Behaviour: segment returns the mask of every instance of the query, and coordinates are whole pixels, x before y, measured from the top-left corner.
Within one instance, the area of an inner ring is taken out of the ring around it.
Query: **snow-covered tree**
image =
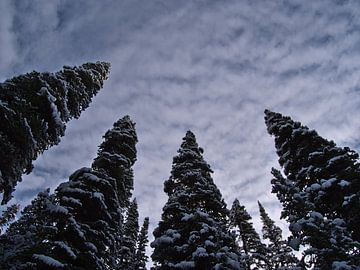
[[[43,73],[33,72],[10,79],[0,84],[0,192],[4,192],[2,204],[6,204],[11,198],[16,185],[21,179],[22,173],[30,173],[33,167],[32,163],[42,152],[50,147],[59,143],[60,137],[64,135],[65,125],[71,118],[78,118],[83,110],[88,107],[93,97],[103,85],[103,81],[108,78],[110,64],[102,62],[87,63],[79,67],[71,67],[65,66],[62,71],[55,73]]]
[[[0,236],[0,269],[33,269],[31,261],[33,253],[36,253],[43,240],[48,238],[50,233],[54,233],[55,228],[49,225],[46,220],[46,209],[52,199],[49,195],[49,188],[43,192],[40,192],[37,196],[31,203],[31,204],[25,207],[20,218],[16,222],[12,223],[6,231],[6,233]]]
[[[143,224],[139,233],[137,243],[136,256],[135,269],[138,270],[146,270],[146,264],[148,260],[148,256],[146,254],[146,247],[148,242],[148,235],[149,219],[147,216],[144,220]]]
[[[212,171],[202,156],[203,150],[198,146],[194,133],[187,131],[177,155],[174,159],[170,178],[164,184],[164,190],[168,196],[168,200],[163,208],[162,219],[153,233],[156,239],[150,244],[154,249],[152,256],[155,269],[241,269],[239,256],[234,239],[230,232],[227,224],[228,210],[220,192],[213,181],[211,175]]]
[[[10,224],[16,217],[17,212],[18,213],[20,205],[18,204],[14,204],[12,205],[7,207],[0,216],[0,235],[3,231],[3,227],[4,228]]]
[[[136,198],[131,203],[128,209],[126,222],[123,228],[123,235],[121,247],[120,252],[120,261],[117,269],[121,269],[136,270],[136,251],[137,239],[139,231],[138,216],[138,208]]]
[[[250,215],[246,210],[244,206],[240,205],[238,199],[235,199],[232,206],[230,213],[230,219],[232,227],[235,229],[238,242],[242,252],[245,254],[244,258],[246,269],[255,269],[259,268],[264,269],[268,267],[267,256],[267,250],[265,246],[261,241],[259,234],[255,230],[251,221],[252,219]]]
[[[286,116],[266,110],[265,115],[265,120],[269,134],[275,136],[275,146],[284,175],[280,171],[273,169],[274,178],[272,181],[273,189],[283,206],[282,217],[289,221],[291,234],[290,243],[293,248],[298,249],[300,244],[311,246],[304,251],[304,261],[313,266],[322,269],[336,268],[340,265],[348,265],[348,267],[360,267],[359,241],[360,229],[358,225],[360,221],[360,171],[357,153],[346,147],[342,148],[337,146],[333,141],[329,141],[319,136],[317,132],[306,127]]]
[[[122,238],[122,212],[118,195],[124,187],[124,171],[129,171],[136,158],[135,145],[137,141],[134,125],[127,116],[115,122],[112,129],[105,134],[104,141],[99,149],[98,154],[91,168],[83,168],[76,171],[70,176],[69,181],[60,184],[55,191],[55,194],[42,200],[41,206],[33,210],[33,215],[24,216],[20,219],[25,224],[33,222],[34,216],[39,225],[33,236],[34,240],[41,239],[41,241],[29,242],[25,248],[26,252],[12,256],[12,262],[16,265],[26,265],[28,269],[82,269],[91,270],[116,269],[118,252],[121,248]],[[3,237],[10,240],[27,236],[26,228],[22,230],[15,237],[6,233]],[[15,222],[10,228],[10,233],[12,227],[17,228],[19,223]],[[14,253],[10,250],[15,246],[9,245],[9,254]],[[31,208],[35,208],[33,203]]]
[[[104,137],[105,139],[99,147],[99,154],[95,159],[92,165],[92,168],[97,171],[105,173],[117,181],[116,186],[118,186],[116,190],[121,209],[126,209],[130,204],[130,199],[132,195],[133,185],[133,171],[132,167],[136,161],[137,152],[135,146],[137,142],[137,137],[135,129],[135,125],[131,120],[129,116],[125,116],[115,124],[116,128],[107,131]]]
[[[267,252],[266,254],[268,265],[267,269],[275,270],[280,269],[288,269],[297,266],[298,262],[297,258],[292,254],[292,249],[288,246],[287,241],[283,240],[282,235],[282,231],[269,216],[266,211],[262,204],[258,201],[259,208],[261,220],[263,224],[262,230],[263,238],[268,240],[270,242],[267,246]]]

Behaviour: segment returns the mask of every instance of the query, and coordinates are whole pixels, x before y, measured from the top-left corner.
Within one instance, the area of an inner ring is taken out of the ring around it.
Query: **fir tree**
[[[235,198],[230,212],[230,216],[231,224],[237,231],[237,237],[240,243],[241,251],[245,254],[244,258],[246,267],[246,269],[255,269],[259,268],[263,269],[268,267],[267,256],[266,258],[267,251],[265,245],[262,243],[258,234],[254,228],[252,223],[250,213],[249,215],[244,206],[240,205],[239,201]]]
[[[30,205],[25,207],[21,214],[20,218],[15,222],[10,225],[5,234],[0,236],[0,255],[0,269],[32,269],[33,263],[31,262],[33,253],[36,253],[43,240],[48,238],[49,234],[54,233],[55,228],[48,225],[45,218],[44,218],[47,206],[52,199],[49,193],[49,188],[43,192],[40,192]]]
[[[136,258],[135,269],[138,270],[146,270],[146,264],[148,260],[148,256],[146,254],[146,246],[148,242],[148,235],[149,219],[147,216],[144,220],[142,227],[138,236],[137,247],[136,254]]]
[[[273,191],[283,205],[282,218],[289,220],[291,233],[290,242],[293,248],[298,249],[300,244],[310,246],[304,253],[304,261],[313,266],[322,269],[330,269],[339,265],[346,265],[350,267],[360,267],[359,240],[360,230],[358,225],[360,221],[359,185],[360,171],[358,160],[358,154],[346,147],[337,147],[335,143],[319,136],[316,131],[312,130],[298,122],[294,122],[291,118],[266,110],[265,115],[265,120],[269,133],[275,137],[275,144],[280,164],[283,168],[285,177],[280,171],[273,169]]]
[[[212,171],[202,156],[203,150],[198,145],[193,132],[187,131],[177,155],[174,159],[170,178],[164,184],[164,190],[169,198],[163,209],[162,219],[154,232],[155,240],[150,244],[154,249],[152,258],[155,265],[153,269],[240,269],[240,259],[232,236],[227,225],[228,210],[219,190],[214,183],[211,175]]]
[[[258,200],[258,204],[262,223],[263,223],[262,234],[263,232],[263,238],[268,240],[270,242],[267,246],[267,255],[268,269],[274,270],[281,269],[288,269],[296,266],[298,262],[297,258],[292,254],[292,249],[288,246],[286,241],[283,240],[282,235],[282,231],[269,216],[259,201]]]
[[[101,62],[85,64],[79,67],[71,67],[65,66],[63,70],[56,73],[43,73],[33,72],[10,79],[0,84],[0,192],[4,192],[2,204],[7,203],[11,198],[16,185],[20,180],[23,173],[30,173],[33,167],[32,163],[42,152],[50,147],[59,143],[60,137],[64,135],[65,125],[71,118],[78,118],[83,110],[87,108],[93,97],[103,85],[103,81],[108,78],[110,64]]]
[[[139,231],[138,216],[138,211],[137,202],[135,198],[131,203],[128,210],[127,214],[127,218],[126,222],[124,226],[123,233],[122,246],[120,252],[120,261],[118,269],[122,269],[135,270],[136,268],[136,247],[137,239]]]
[[[116,268],[118,260],[117,256],[121,246],[122,238],[121,232],[122,213],[118,194],[125,185],[120,185],[124,180],[124,171],[129,171],[136,158],[135,145],[137,141],[134,125],[128,116],[115,123],[113,128],[104,135],[104,142],[100,145],[98,156],[94,161],[92,168],[83,168],[78,170],[71,175],[68,182],[60,184],[53,195],[42,203],[41,207],[29,206],[33,209],[33,214],[21,217],[24,224],[31,224],[33,215],[39,228],[34,232],[34,239],[41,239],[41,242],[36,242],[25,245],[26,252],[11,257],[15,265],[26,265],[28,269],[76,269],[99,270]],[[18,231],[15,236],[4,234],[5,239],[12,239],[27,236],[26,232]],[[13,228],[18,227],[18,222],[14,222]],[[13,246],[9,245],[10,255]]]
[[[4,227],[8,226],[16,217],[17,212],[18,213],[20,205],[18,204],[14,204],[12,205],[7,207],[3,212],[0,217],[0,235],[2,232]]]

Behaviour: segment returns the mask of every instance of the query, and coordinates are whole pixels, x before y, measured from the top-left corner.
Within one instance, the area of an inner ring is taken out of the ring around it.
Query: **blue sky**
[[[213,177],[229,205],[237,197],[253,216],[255,225],[260,228],[256,201],[260,200],[279,225],[286,228],[286,223],[279,220],[280,207],[275,196],[271,194],[270,173],[271,166],[278,166],[272,138],[267,134],[262,112],[266,108],[286,114],[317,130],[321,135],[338,143],[358,149],[360,129],[360,2],[355,0],[271,1],[250,0],[200,1],[127,1],[53,0],[20,1],[2,0],[0,4],[0,80],[33,70],[42,71],[57,71],[64,65],[79,65],[85,62],[101,60],[111,62],[112,66],[110,77],[105,86],[78,120],[68,123],[66,134],[59,145],[49,150],[36,161],[34,172],[18,184],[13,202],[28,203],[40,189],[54,188],[75,170],[91,164],[104,133],[120,117],[129,114],[136,123],[138,138],[138,160],[135,166],[135,195],[139,203],[141,217],[150,215],[151,231],[160,219],[161,209],[166,199],[162,184],[170,175],[172,158],[179,147],[186,130],[191,129],[196,135],[199,143],[205,150],[204,156],[214,171]]]

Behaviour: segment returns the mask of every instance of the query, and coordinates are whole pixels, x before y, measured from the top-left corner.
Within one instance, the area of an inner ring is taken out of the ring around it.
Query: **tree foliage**
[[[259,234],[255,230],[251,221],[251,217],[246,210],[244,206],[240,205],[238,199],[235,199],[232,206],[230,213],[230,217],[231,225],[235,228],[237,233],[237,237],[241,250],[245,255],[244,257],[246,268],[247,269],[266,268],[268,263],[267,260],[267,251],[265,245],[261,241]]]
[[[18,213],[20,205],[18,204],[14,204],[12,205],[7,207],[3,212],[0,217],[0,235],[2,232],[4,227],[5,227],[11,223],[16,217],[17,212]]]
[[[0,84],[0,190],[3,194],[2,204],[6,204],[11,198],[16,185],[20,180],[23,173],[30,173],[33,167],[32,162],[44,151],[54,145],[58,144],[65,131],[65,124],[72,118],[78,118],[83,110],[88,107],[93,97],[103,85],[103,81],[108,78],[110,63],[98,62],[96,63],[87,63],[79,67],[71,67],[65,66],[62,71],[55,73],[45,73],[33,72],[10,79]]]
[[[265,120],[269,134],[275,136],[275,145],[280,164],[283,169],[284,177],[280,171],[273,169],[273,191],[283,205],[282,217],[288,220],[290,224],[289,228],[291,232],[290,243],[297,250],[300,244],[311,246],[304,251],[304,260],[310,265],[324,269],[330,269],[340,263],[349,267],[360,267],[359,240],[360,227],[358,226],[360,219],[360,170],[358,160],[358,153],[346,147],[340,148],[333,142],[320,137],[317,132],[306,127],[286,116],[266,110],[265,115]]]
[[[146,270],[146,264],[148,260],[148,256],[146,254],[146,247],[148,242],[148,235],[149,219],[147,216],[144,220],[144,221],[138,236],[137,246],[136,255],[135,269],[140,270]]]
[[[177,155],[174,159],[170,178],[164,184],[164,190],[168,196],[168,200],[163,209],[162,219],[154,231],[155,240],[150,245],[155,249],[151,257],[155,263],[154,269],[240,269],[240,259],[232,236],[227,225],[228,210],[219,190],[214,183],[211,175],[212,171],[202,156],[203,150],[198,146],[194,133],[187,131]]]
[[[129,170],[136,158],[135,145],[137,141],[134,125],[128,117],[124,117],[115,123],[113,128],[105,134],[104,141],[99,149],[98,156],[94,161],[92,168],[83,168],[76,171],[70,176],[69,181],[60,184],[53,195],[43,194],[25,209],[22,218],[10,226],[9,233],[4,235],[5,244],[1,244],[6,256],[3,269],[12,269],[13,265],[20,265],[25,269],[99,269],[115,269],[118,262],[118,252],[122,243],[122,213],[120,199],[118,195],[124,187],[124,172]],[[17,252],[13,243],[22,238],[26,239],[22,243],[23,251]],[[34,227],[30,236],[25,228],[30,226]]]
[[[127,214],[127,219],[123,229],[122,240],[120,252],[120,261],[117,269],[121,269],[136,270],[136,251],[137,239],[139,231],[138,216],[139,216],[138,212],[138,208],[136,198],[131,203],[128,209]]]
[[[258,201],[259,208],[261,220],[263,224],[262,230],[263,238],[269,241],[269,243],[267,246],[267,251],[266,255],[267,259],[267,269],[271,270],[284,269],[288,269],[297,266],[298,262],[297,258],[292,254],[292,249],[288,246],[287,241],[283,240],[282,235],[282,231],[269,216],[266,211],[262,204]]]

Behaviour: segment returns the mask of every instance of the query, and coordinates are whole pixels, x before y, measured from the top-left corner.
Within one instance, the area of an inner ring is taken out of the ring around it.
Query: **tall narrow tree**
[[[274,180],[272,180],[273,188],[284,208],[281,216],[290,222],[291,243],[294,248],[298,248],[299,244],[310,245],[310,248],[306,249],[304,254],[309,264],[322,269],[330,269],[340,264],[350,267],[360,267],[359,250],[360,230],[358,225],[360,221],[360,171],[357,153],[347,148],[337,147],[335,143],[319,136],[316,131],[312,130],[298,122],[294,122],[291,118],[266,110],[265,115],[265,120],[269,133],[275,137],[275,144],[280,164],[283,168],[285,178],[279,170],[273,169]]]
[[[194,133],[187,131],[177,155],[174,159],[170,178],[164,184],[164,190],[168,196],[168,200],[163,209],[162,219],[154,232],[155,240],[150,244],[154,249],[152,258],[155,265],[153,269],[240,269],[240,259],[232,236],[227,225],[228,210],[219,190],[214,183],[211,175],[212,171],[202,156],[203,150],[198,146]]]
[[[143,224],[138,237],[136,254],[136,258],[135,269],[138,270],[146,270],[146,264],[148,260],[148,256],[146,254],[146,246],[148,242],[148,235],[149,219],[147,216],[144,220]]]
[[[25,266],[29,269],[88,269],[96,269],[100,270],[107,269],[115,269],[118,261],[117,255],[121,246],[122,238],[121,233],[122,212],[118,195],[124,187],[121,183],[125,181],[124,176],[136,160],[136,151],[135,146],[137,139],[134,126],[129,117],[124,117],[115,123],[113,128],[105,134],[104,141],[100,146],[97,157],[94,161],[91,168],[83,168],[78,170],[71,175],[68,182],[60,184],[53,195],[40,207],[41,211],[33,210],[34,214],[22,218],[24,224],[31,222],[34,215],[37,219],[38,228],[34,235],[35,240],[39,234],[42,242],[25,245],[23,252],[18,256],[13,256],[11,261],[5,261],[4,269],[11,269],[11,264]],[[14,236],[21,237],[27,232],[20,231]],[[10,255],[13,247],[10,245],[5,247]],[[4,234],[5,238],[15,238],[11,235]],[[18,227],[17,221],[9,229]]]
[[[120,261],[117,269],[122,270],[120,269],[136,270],[136,249],[137,239],[139,231],[138,216],[138,208],[136,198],[131,203],[128,210],[126,222],[124,226],[123,233],[122,246],[120,250]]]
[[[266,211],[262,204],[258,201],[259,208],[261,220],[263,224],[262,230],[263,234],[263,238],[268,240],[270,242],[267,246],[267,253],[268,269],[274,270],[281,269],[288,269],[297,266],[298,262],[297,258],[292,254],[292,249],[288,246],[286,241],[283,240],[282,235],[282,231],[269,216]]]
[[[83,110],[88,107],[93,97],[103,85],[103,81],[109,76],[110,63],[98,62],[85,64],[79,67],[71,67],[65,66],[63,70],[56,73],[43,73],[33,72],[10,79],[0,84],[0,192],[4,192],[2,204],[7,203],[11,198],[16,185],[21,179],[22,173],[30,173],[33,167],[32,163],[42,152],[50,147],[59,143],[60,137],[64,135],[65,125],[71,118],[78,118]]]
[[[259,234],[255,230],[251,221],[251,217],[246,210],[244,206],[240,205],[238,199],[235,199],[232,206],[230,213],[230,218],[231,224],[237,231],[237,236],[241,249],[245,254],[244,258],[246,267],[247,270],[260,268],[263,269],[267,268],[268,264],[267,259],[267,251],[265,245],[261,241]]]

